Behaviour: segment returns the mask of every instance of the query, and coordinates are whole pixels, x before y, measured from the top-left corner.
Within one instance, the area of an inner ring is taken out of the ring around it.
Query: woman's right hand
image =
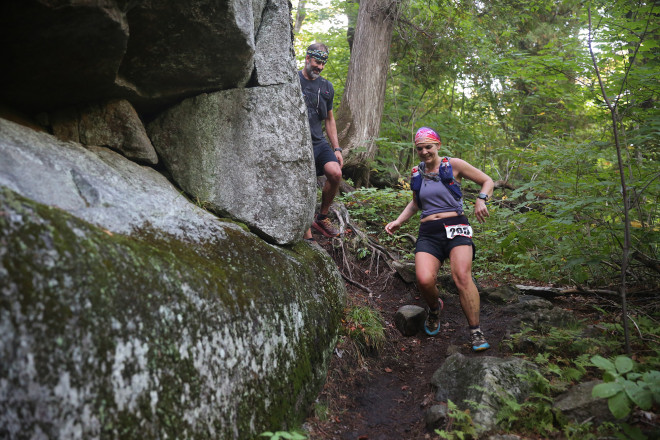
[[[401,225],[400,223],[395,220],[387,224],[385,227],[386,232],[390,234],[391,235],[397,230],[398,230]]]

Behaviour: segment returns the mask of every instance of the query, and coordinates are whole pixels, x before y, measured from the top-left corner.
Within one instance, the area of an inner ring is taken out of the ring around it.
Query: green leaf
[[[651,391],[647,388],[636,383],[631,381],[625,381],[624,386],[625,391],[631,401],[639,407],[644,410],[649,410],[653,403],[653,397]]]
[[[611,412],[615,418],[619,419],[623,418],[629,414],[631,409],[630,402],[625,392],[621,392],[616,394],[608,399],[608,406]]]
[[[610,372],[616,372],[616,368],[614,364],[610,361],[598,355],[591,357],[591,362],[597,367]]]
[[[648,438],[641,430],[639,427],[635,426],[633,427],[623,422],[621,425],[623,431],[627,436],[629,438],[633,440],[647,440]]]
[[[623,390],[623,386],[619,383],[615,382],[611,382],[607,383],[602,383],[595,386],[592,390],[592,396],[595,397],[608,398],[615,395]]]
[[[632,371],[634,365],[632,359],[626,356],[618,356],[615,360],[615,365],[617,370],[620,374],[624,374],[629,372]]]
[[[653,370],[643,374],[643,379],[647,384],[651,384],[651,383],[655,384],[660,385],[660,371]]]

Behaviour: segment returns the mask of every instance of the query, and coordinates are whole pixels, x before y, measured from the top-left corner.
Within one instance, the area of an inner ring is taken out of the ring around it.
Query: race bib
[[[445,225],[447,237],[448,239],[452,239],[457,236],[462,236],[466,237],[471,238],[473,234],[473,231],[470,225],[462,224],[456,225]]]

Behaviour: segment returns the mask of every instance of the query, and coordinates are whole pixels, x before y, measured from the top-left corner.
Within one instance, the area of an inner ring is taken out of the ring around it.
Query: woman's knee
[[[458,271],[453,273],[453,279],[456,286],[459,290],[463,290],[468,289],[473,284],[472,275],[470,271]]]
[[[431,272],[427,271],[417,271],[416,276],[418,284],[424,288],[434,287],[438,279]]]

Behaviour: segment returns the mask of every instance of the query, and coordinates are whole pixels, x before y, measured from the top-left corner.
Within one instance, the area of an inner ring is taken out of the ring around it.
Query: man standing
[[[307,108],[317,176],[325,175],[326,181],[322,190],[321,206],[313,221],[312,226],[327,237],[334,237],[339,235],[339,231],[333,226],[328,217],[329,209],[340,185],[343,163],[342,150],[339,146],[336,125],[332,109],[334,96],[334,89],[331,83],[320,75],[328,59],[328,47],[321,43],[316,43],[309,46],[306,53],[304,69],[299,72],[300,82]],[[312,240],[311,228],[304,235],[305,240]],[[323,122],[325,122],[325,130],[330,143],[326,139],[323,133]]]

